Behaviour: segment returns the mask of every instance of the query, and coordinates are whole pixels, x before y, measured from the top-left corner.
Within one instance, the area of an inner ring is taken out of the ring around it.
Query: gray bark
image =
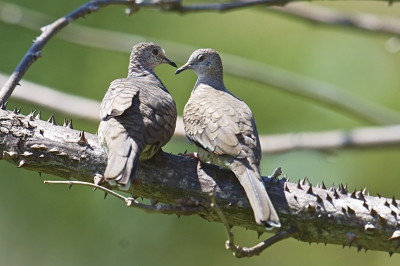
[[[314,188],[306,179],[293,184],[284,178],[280,179],[264,177],[268,193],[278,213],[283,228],[296,227],[299,233],[293,237],[301,241],[353,246],[362,249],[386,251],[390,253],[398,253],[398,232],[399,200],[369,196],[365,191],[354,191],[349,193],[342,184],[337,188],[327,188],[323,185]],[[206,174],[198,174],[196,167],[197,161],[161,152],[153,158],[140,164],[129,192],[137,197],[153,199],[163,204],[179,205],[187,207],[194,206],[204,206],[201,217],[214,222],[220,222],[219,218],[210,204],[209,193],[216,184],[216,201],[231,226],[238,226],[264,233],[264,229],[255,223],[252,211],[242,188],[233,173],[204,163],[202,168]],[[106,156],[99,145],[95,135],[80,132],[66,127],[53,125],[54,120],[47,122],[34,118],[33,113],[27,116],[0,109],[0,158],[28,170],[46,173],[68,179],[72,177],[82,181],[93,182],[93,177],[97,174],[102,174],[106,166]],[[176,214],[188,215],[193,213],[178,212]]]

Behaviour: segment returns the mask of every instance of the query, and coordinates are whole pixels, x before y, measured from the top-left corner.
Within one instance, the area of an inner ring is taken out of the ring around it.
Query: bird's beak
[[[183,71],[191,68],[191,64],[186,64],[176,70],[175,72],[175,76],[176,75],[180,73],[183,72]]]
[[[176,68],[177,68],[177,67],[176,63],[175,63],[166,57],[164,57],[164,59],[166,62],[167,63],[172,66]]]

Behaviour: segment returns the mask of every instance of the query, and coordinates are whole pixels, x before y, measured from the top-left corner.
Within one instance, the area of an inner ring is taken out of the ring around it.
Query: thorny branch
[[[390,254],[399,253],[398,244],[400,238],[399,227],[400,202],[393,197],[389,198],[370,196],[366,189],[350,191],[345,185],[326,187],[324,183],[313,187],[306,178],[292,184],[287,177],[279,179],[275,175],[271,177],[263,177],[268,192],[281,220],[283,232],[259,244],[266,247],[289,236],[305,242],[318,242],[349,246],[356,246],[358,250],[364,249],[386,251]],[[160,203],[184,207],[197,213],[196,207],[202,208],[200,216],[208,221],[221,222],[221,219],[210,205],[209,191],[215,191],[215,199],[229,225],[244,227],[262,234],[265,229],[255,223],[252,211],[242,188],[232,172],[207,164],[202,165],[203,173],[198,174],[196,161],[160,152],[150,160],[140,163],[129,192],[136,197],[144,197]],[[94,135],[73,130],[68,122],[65,127],[56,125],[53,115],[48,122],[41,121],[32,111],[28,116],[21,115],[18,110],[11,112],[0,109],[0,158],[21,168],[55,175],[67,179],[72,177],[85,182],[93,182],[94,178],[104,171],[106,164],[106,157]]]
[[[208,165],[204,166],[204,174],[199,175],[195,169],[195,162],[160,152],[151,160],[141,163],[130,191],[134,196],[152,198],[155,206],[142,206],[133,198],[119,197],[129,204],[147,211],[164,213],[197,214],[210,221],[225,222],[230,239],[226,247],[235,251],[237,257],[256,255],[269,246],[290,236],[306,242],[320,242],[351,246],[356,244],[357,250],[366,249],[388,251],[390,255],[398,251],[400,235],[398,218],[400,213],[399,202],[394,198],[372,197],[364,190],[349,192],[346,186],[326,188],[324,183],[320,186],[313,187],[306,178],[296,183],[290,183],[288,179],[264,178],[268,192],[281,218],[282,232],[252,248],[242,248],[235,245],[230,226],[242,226],[263,234],[264,230],[254,223],[250,207],[240,185],[230,172]],[[93,182],[93,178],[103,172],[106,162],[105,155],[98,145],[95,136],[74,131],[71,123],[65,123],[66,127],[57,127],[53,115],[46,124],[33,111],[26,117],[20,114],[18,110],[11,112],[0,110],[0,159],[16,164],[20,168],[53,174],[65,178],[74,177],[81,181],[72,181],[67,183]],[[0,92],[1,106],[3,110],[6,101],[27,70],[41,55],[40,51],[53,35],[73,21],[109,5],[128,5],[128,14],[137,11],[142,7],[158,8],[165,11],[173,11],[182,13],[214,10],[223,11],[254,5],[272,5],[285,4],[285,1],[260,1],[252,1],[182,7],[181,1],[156,2],[136,4],[132,1],[97,1],[86,4],[70,14],[43,28],[42,32]],[[211,187],[217,193],[212,197],[213,205],[220,210],[216,216],[209,203],[209,199],[204,191],[210,191]],[[390,121],[375,116],[377,124],[398,121],[398,116],[394,113]],[[117,194],[96,185],[89,185],[109,192],[116,196]],[[157,206],[156,201],[166,204]]]
[[[400,114],[394,111],[372,102],[367,101],[356,95],[334,85],[297,74],[262,63],[232,55],[221,53],[224,61],[224,72],[240,77],[256,81],[313,101],[326,107],[332,108],[373,124],[383,125],[400,123]],[[45,27],[46,31],[42,33],[37,42],[55,35],[66,41],[82,45],[116,51],[129,52],[133,43],[150,39],[145,37],[97,29],[74,24],[58,33],[60,27],[55,26],[61,19]],[[1,12],[10,17],[22,17],[18,22],[21,26],[31,29],[36,29],[53,19],[42,14],[20,7],[20,11],[15,14],[15,8],[7,8],[7,5],[0,5]],[[151,38],[152,41],[161,43],[171,57],[175,60],[185,62],[188,55],[198,48],[168,41]],[[16,73],[24,74],[29,66],[21,65],[30,55],[29,51],[0,92],[0,102],[4,94],[8,95],[3,99],[4,103],[14,88],[15,82],[19,82],[23,75],[15,76]],[[135,8],[145,7],[160,8],[161,3],[165,3],[172,6],[166,11],[175,11],[180,8],[181,2],[177,1],[170,2],[158,2],[136,4]],[[221,5],[231,6],[236,8],[243,7],[243,2],[240,1]],[[86,15],[78,10],[88,7],[86,4],[69,15],[76,14]],[[246,5],[260,4],[260,1],[246,1]],[[210,5],[197,5],[192,7],[200,9]],[[98,36],[109,41],[98,43]],[[31,50],[37,45],[35,41]],[[51,31],[52,34],[43,35]],[[21,72],[19,68],[25,69]]]
[[[104,198],[109,194],[110,194],[125,202],[128,207],[133,207],[144,211],[147,213],[170,214],[175,214],[179,216],[184,215],[196,215],[194,214],[202,215],[206,214],[205,208],[201,206],[189,207],[179,206],[167,204],[160,204],[156,201],[152,200],[152,205],[142,204],[132,197],[125,197],[109,189],[97,184],[80,181],[57,181],[45,180],[44,184],[68,184],[70,189],[74,185],[79,185],[92,187],[106,192]],[[224,226],[228,236],[228,240],[226,242],[226,249],[233,251],[233,255],[238,258],[257,256],[261,254],[265,249],[280,241],[294,236],[298,233],[297,229],[293,227],[279,232],[275,235],[260,243],[250,248],[235,245],[234,239],[234,235],[229,224],[217,203],[215,196],[215,192],[212,192],[210,196],[211,200],[211,206],[216,212]],[[277,172],[281,173],[280,168],[277,168],[271,176],[272,178],[276,178],[281,174],[277,174]]]

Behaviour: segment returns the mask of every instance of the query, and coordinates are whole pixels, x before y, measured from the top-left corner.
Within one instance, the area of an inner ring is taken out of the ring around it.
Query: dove
[[[198,149],[197,155],[201,162],[208,162],[232,170],[244,189],[254,213],[256,223],[262,225],[268,230],[281,226],[277,213],[268,195],[260,175],[260,163],[262,154],[255,120],[249,107],[241,100],[232,94],[225,86],[223,80],[223,69],[221,57],[215,50],[207,48],[194,51],[186,64],[176,70],[175,75],[185,70],[192,70],[199,76],[189,99],[184,108],[183,119],[186,136],[189,142],[196,145]]]
[[[139,161],[152,158],[171,138],[175,130],[177,114],[176,105],[174,100],[165,86],[155,73],[155,68],[162,63],[177,67],[175,63],[166,57],[164,50],[158,44],[147,42],[139,43],[133,47],[130,59],[127,78],[123,78],[112,81],[102,101],[100,108],[100,116],[101,120],[98,130],[98,138],[108,157],[108,162],[103,176],[106,181],[113,185],[117,184],[123,190],[129,189],[133,177],[137,168]]]

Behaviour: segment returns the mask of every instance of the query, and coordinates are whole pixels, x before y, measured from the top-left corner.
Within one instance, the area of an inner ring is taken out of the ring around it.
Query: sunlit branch
[[[293,183],[286,178],[262,177],[271,200],[279,216],[282,227],[276,235],[250,249],[243,248],[243,256],[255,255],[276,242],[291,237],[306,242],[328,243],[337,245],[356,246],[358,250],[364,249],[386,251],[390,254],[399,253],[397,242],[400,235],[398,229],[399,201],[395,197],[389,198],[379,196],[370,196],[366,189],[352,191],[345,185],[326,187],[324,183],[313,187],[307,178]],[[255,223],[253,213],[241,185],[231,172],[209,164],[201,164],[202,174],[197,169],[198,161],[160,152],[152,159],[140,162],[130,189],[125,192],[135,196],[129,198],[112,194],[132,205],[134,197],[153,199],[153,204],[148,207],[136,205],[143,210],[153,212],[164,206],[170,206],[161,213],[174,214],[185,213],[185,215],[198,214],[207,221],[218,222],[225,219],[225,224],[247,228],[256,231],[259,235],[265,232],[265,228]],[[92,183],[105,169],[107,158],[95,135],[81,132],[37,119],[33,111],[27,117],[16,112],[0,110],[0,159],[24,169],[54,175],[68,180],[72,177],[79,181],[65,181],[64,184],[80,184],[81,180],[86,185],[102,189]],[[214,206],[218,206],[221,212],[218,216],[210,205],[210,197],[207,191],[215,191]]]

